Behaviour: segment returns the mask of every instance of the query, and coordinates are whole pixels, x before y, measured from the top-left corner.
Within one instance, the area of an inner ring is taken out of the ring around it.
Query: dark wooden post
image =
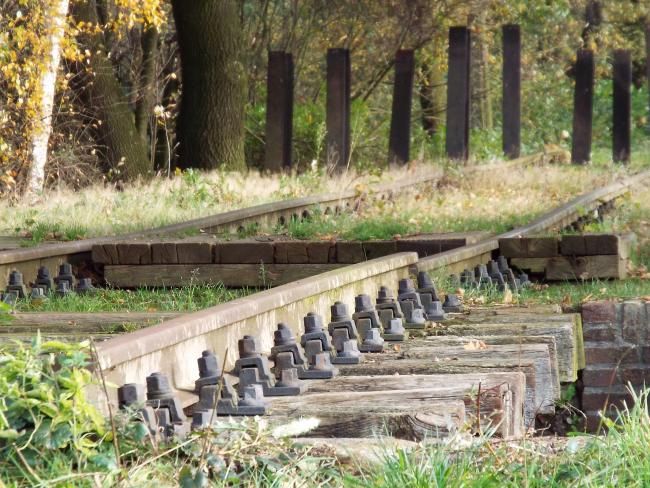
[[[631,73],[631,55],[630,51],[624,50],[616,50],[614,53],[613,76],[613,161],[626,163],[630,161],[631,146],[631,97],[630,93],[632,80]]]
[[[327,91],[326,114],[326,148],[327,164],[342,170],[348,165],[350,154],[350,62],[349,49],[328,49],[327,58]]]
[[[591,161],[592,128],[593,110],[594,76],[594,72],[595,68],[593,54],[592,50],[578,50],[575,67],[575,80],[574,101],[572,147],[571,157],[572,163],[579,164],[583,164]]]
[[[394,163],[406,164],[410,159],[410,140],[411,118],[414,71],[414,55],[413,50],[399,50],[396,52],[395,65],[395,73],[389,143],[389,162]]]
[[[292,126],[293,104],[293,64],[292,55],[283,51],[269,51],[268,56],[266,127],[265,146],[265,169],[276,172],[286,169],[290,169],[292,162]]]
[[[449,158],[454,159],[467,160],[469,153],[469,119],[470,97],[470,34],[468,28],[456,26],[450,28],[449,33],[448,75],[447,86],[446,135],[446,151]]]
[[[520,75],[521,67],[521,37],[519,25],[504,25],[502,29],[503,35],[503,64],[502,85],[503,89],[502,104],[503,117],[502,140],[504,154],[511,159],[519,157],[521,144],[520,134],[521,112],[521,95],[520,91],[521,79]]]

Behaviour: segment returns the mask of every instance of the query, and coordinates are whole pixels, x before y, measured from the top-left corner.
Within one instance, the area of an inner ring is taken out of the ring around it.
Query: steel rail
[[[405,277],[416,270],[432,271],[458,264],[466,265],[469,260],[480,258],[490,259],[492,252],[498,248],[498,238],[519,236],[565,226],[605,204],[614,200],[650,178],[649,170],[579,196],[525,225],[479,243],[417,260],[417,253],[401,253],[349,266],[284,285],[194,313],[175,318],[154,326],[108,340],[97,346],[99,363],[108,380],[116,384],[141,381],[145,376],[157,371],[166,373],[171,380],[172,386],[181,397],[186,406],[197,400],[191,392],[191,384],[198,374],[195,359],[207,348],[226,358],[226,366],[232,366],[236,358],[237,342],[244,334],[253,334],[259,338],[264,350],[270,350],[274,329],[278,322],[285,321],[298,336],[301,332],[300,320],[307,312],[312,311],[326,317],[333,302],[339,299],[349,304],[354,302],[354,294],[365,293],[374,296],[381,285],[395,287],[399,278]]]

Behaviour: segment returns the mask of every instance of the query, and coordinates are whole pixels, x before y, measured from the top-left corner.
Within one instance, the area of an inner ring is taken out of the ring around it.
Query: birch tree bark
[[[30,149],[31,155],[31,163],[27,181],[26,191],[33,194],[42,190],[45,176],[45,169],[48,153],[48,145],[52,127],[52,112],[56,86],[56,82],[61,53],[61,42],[63,38],[69,3],[69,0],[52,0],[50,7],[50,24],[48,28],[48,44],[47,54],[37,93],[40,98],[38,105],[39,109],[31,137]]]

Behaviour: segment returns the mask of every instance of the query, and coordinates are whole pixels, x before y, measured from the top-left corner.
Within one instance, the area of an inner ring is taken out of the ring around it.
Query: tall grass
[[[430,444],[408,451],[386,452],[380,465],[357,476],[344,475],[346,485],[352,487],[398,487],[411,488],[437,487],[441,488],[482,487],[623,487],[645,487],[650,485],[650,458],[647,447],[650,440],[650,417],[648,413],[648,390],[634,394],[635,404],[620,411],[617,421],[604,420],[609,429],[607,436],[586,436],[557,439],[534,438],[521,441],[501,442],[495,439],[476,439],[470,447],[457,447],[453,441],[441,444]]]

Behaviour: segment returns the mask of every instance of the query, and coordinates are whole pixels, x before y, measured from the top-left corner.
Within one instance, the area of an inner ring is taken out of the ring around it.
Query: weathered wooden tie
[[[439,388],[442,393],[436,399],[462,399],[465,404],[467,417],[477,419],[477,412],[480,412],[480,430],[476,424],[470,425],[474,431],[496,428],[497,433],[504,438],[521,436],[524,432],[523,412],[525,389],[525,377],[523,373],[491,373],[493,374],[437,375],[374,376],[352,376],[338,377],[328,381],[309,381],[307,395],[329,392],[344,392],[349,391],[360,392],[430,388]],[[453,392],[448,389],[451,384],[454,388]]]

